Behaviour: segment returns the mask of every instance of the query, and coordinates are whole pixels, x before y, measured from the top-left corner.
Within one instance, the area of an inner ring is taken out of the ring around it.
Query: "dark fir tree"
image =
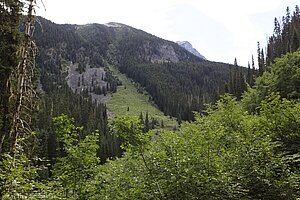
[[[295,6],[295,10],[292,15],[289,7],[287,7],[286,12],[286,16],[283,16],[281,23],[277,18],[275,18],[274,23],[274,31],[273,35],[269,38],[267,47],[266,58],[266,62],[267,66],[269,66],[274,62],[276,58],[280,57],[285,54],[289,52],[295,52],[300,46],[300,42],[299,44],[300,38],[300,23],[299,6]]]
[[[144,131],[147,132],[150,130],[150,126],[149,122],[150,124],[149,119],[148,112],[147,110],[145,117],[145,127]]]
[[[12,75],[12,71],[16,69],[18,64],[20,60],[20,56],[17,52],[19,51],[21,44],[21,32],[20,34],[21,17],[22,3],[18,0],[10,0],[6,1],[1,1],[0,6],[0,63],[0,120],[0,152],[2,149],[5,138],[7,138],[10,130],[11,122],[9,118],[10,114],[9,97],[11,96],[11,92],[9,86],[9,79]]]

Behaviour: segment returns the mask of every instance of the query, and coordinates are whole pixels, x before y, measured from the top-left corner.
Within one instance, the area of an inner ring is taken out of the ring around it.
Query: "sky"
[[[38,0],[37,14],[46,18],[56,23],[62,24],[66,23],[73,24],[78,24],[97,23],[104,24],[110,22],[119,22],[140,29],[164,39],[174,41],[188,41],[203,55],[209,60],[218,62],[233,63],[236,57],[239,65],[246,66],[252,55],[256,56],[257,42],[259,41],[262,47],[266,46],[268,37],[272,35],[274,27],[274,17],[280,18],[286,14],[286,7],[289,6],[292,13],[296,5],[300,5],[300,0],[83,0],[43,0],[44,7],[40,0]]]

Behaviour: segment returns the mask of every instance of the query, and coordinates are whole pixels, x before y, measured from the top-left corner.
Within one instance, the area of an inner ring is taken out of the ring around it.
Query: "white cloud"
[[[158,36],[166,38],[174,37],[177,34],[171,32],[171,19],[168,18],[167,14],[168,10],[172,9],[177,0],[163,0],[165,1],[157,0],[148,1],[136,0],[104,0],[87,0],[83,1],[73,0],[44,0],[47,11],[39,10],[38,13],[46,18],[50,19],[57,23],[74,23],[79,24],[116,22],[124,23],[149,32]]]
[[[246,66],[251,57],[251,54],[256,54],[257,42],[258,40],[263,44],[262,46],[266,45],[266,39],[267,35],[272,33],[274,17],[279,17],[284,13],[286,6],[295,7],[297,0],[288,0],[286,1],[278,0],[228,0],[224,1],[220,0],[183,0],[187,3],[198,9],[199,11],[215,20],[226,27],[234,39],[233,42],[233,49],[227,49],[223,45],[224,52],[224,56],[220,55],[209,55],[213,59],[219,59],[221,56],[222,60],[217,61],[232,62],[236,56],[240,64]],[[270,27],[268,33],[264,32],[265,30],[260,29],[254,22],[250,20],[252,16],[260,14],[273,12],[275,13],[281,10],[281,13],[272,17],[267,25],[265,26]],[[227,51],[233,52],[230,57],[226,56]]]

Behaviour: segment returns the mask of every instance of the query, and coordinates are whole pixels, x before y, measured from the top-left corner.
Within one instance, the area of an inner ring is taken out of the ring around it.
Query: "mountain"
[[[167,62],[172,62],[176,63],[179,62],[200,61],[200,59],[189,52],[187,50],[183,49],[175,43],[170,41],[164,40],[155,36],[138,29],[122,24],[114,22],[110,22],[110,23],[102,25],[103,24],[91,24],[80,26],[78,27],[76,32],[83,38],[84,38],[90,43],[96,46],[96,48],[101,47],[101,51],[104,55],[108,55],[112,51],[116,49],[118,54],[122,53],[126,53],[126,57],[129,57],[139,62],[149,61],[153,63],[156,62],[160,63]],[[110,48],[114,47],[115,49]]]
[[[227,91],[229,86],[230,69],[232,65],[208,61],[198,57],[186,50],[176,43],[160,38],[143,31],[124,24],[113,22],[106,24],[89,24],[83,25],[61,24],[56,24],[48,20],[40,18],[40,26],[36,27],[35,37],[39,52],[37,62],[41,69],[41,81],[43,90],[48,93],[61,86],[67,84],[69,88],[79,95],[91,96],[92,100],[101,103],[108,101],[113,92],[122,84],[118,79],[110,70],[110,66],[113,66],[144,88],[151,96],[150,100],[154,102],[166,115],[170,115],[177,118],[186,120],[193,119],[192,111],[200,111],[204,108],[204,104],[214,102],[218,99],[220,95]]]
[[[194,48],[193,48],[192,44],[187,41],[177,41],[176,43],[183,47],[184,48],[188,51],[200,58],[206,60],[206,58],[202,55]]]
[[[97,153],[103,162],[107,158],[122,154],[119,139],[108,133],[108,118],[111,113],[107,110],[106,103],[118,88],[126,88],[126,82],[122,83],[112,69],[116,69],[128,77],[137,87],[137,92],[146,91],[149,95],[149,102],[156,105],[165,115],[177,118],[179,123],[183,120],[193,120],[193,111],[201,111],[205,108],[205,104],[214,103],[221,95],[235,87],[235,82],[229,78],[238,75],[242,78],[242,73],[232,73],[233,69],[238,72],[240,68],[232,65],[204,60],[194,55],[174,42],[168,41],[127,25],[118,23],[77,25],[73,24],[56,24],[44,18],[38,18],[39,22],[35,28],[34,38],[38,49],[36,57],[36,63],[39,68],[38,72],[40,76],[39,87],[41,91],[40,104],[40,110],[34,122],[35,129],[42,133],[41,140],[45,142],[44,146],[48,148],[47,155],[41,155],[54,163],[56,157],[61,154],[57,150],[55,135],[51,128],[53,123],[51,118],[64,114],[74,118],[77,125],[83,127],[82,135],[88,134],[93,130],[100,130],[99,144],[103,148]],[[139,112],[147,112],[147,106]],[[128,105],[124,105],[124,109],[128,109]],[[154,122],[158,124],[164,122]]]

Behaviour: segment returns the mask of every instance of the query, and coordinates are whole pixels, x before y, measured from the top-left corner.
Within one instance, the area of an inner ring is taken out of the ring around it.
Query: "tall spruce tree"
[[[266,59],[266,65],[269,66],[274,62],[276,58],[280,57],[285,54],[289,52],[295,52],[300,46],[300,20],[299,7],[297,6],[296,5],[295,10],[292,15],[288,6],[286,12],[286,16],[282,17],[282,21],[281,22],[276,18],[275,17],[274,24],[274,31],[273,35],[269,38],[265,61]]]
[[[22,1],[14,0],[7,0],[5,1],[0,1],[0,16],[1,20],[0,29],[0,40],[1,44],[0,51],[1,62],[0,69],[1,73],[0,90],[0,111],[1,115],[0,128],[0,186],[0,198],[5,199],[13,198],[18,199],[27,199],[32,191],[37,190],[37,185],[35,179],[38,170],[32,166],[32,145],[29,140],[33,134],[30,128],[31,122],[31,116],[34,103],[34,98],[35,94],[34,87],[34,77],[35,67],[32,61],[32,55],[34,55],[32,38],[35,20],[34,15],[35,0],[26,0]],[[22,14],[27,14],[25,17],[25,29],[24,33],[20,33],[21,25],[21,18]]]
[[[8,138],[11,125],[10,116],[10,110],[9,99],[11,95],[9,80],[12,74],[12,71],[16,69],[18,64],[20,60],[20,55],[18,54],[21,44],[21,35],[20,31],[21,15],[22,3],[18,0],[10,0],[6,1],[2,0],[0,2],[0,59],[0,115],[1,113],[0,122],[0,151],[5,151],[3,146],[4,140]]]

